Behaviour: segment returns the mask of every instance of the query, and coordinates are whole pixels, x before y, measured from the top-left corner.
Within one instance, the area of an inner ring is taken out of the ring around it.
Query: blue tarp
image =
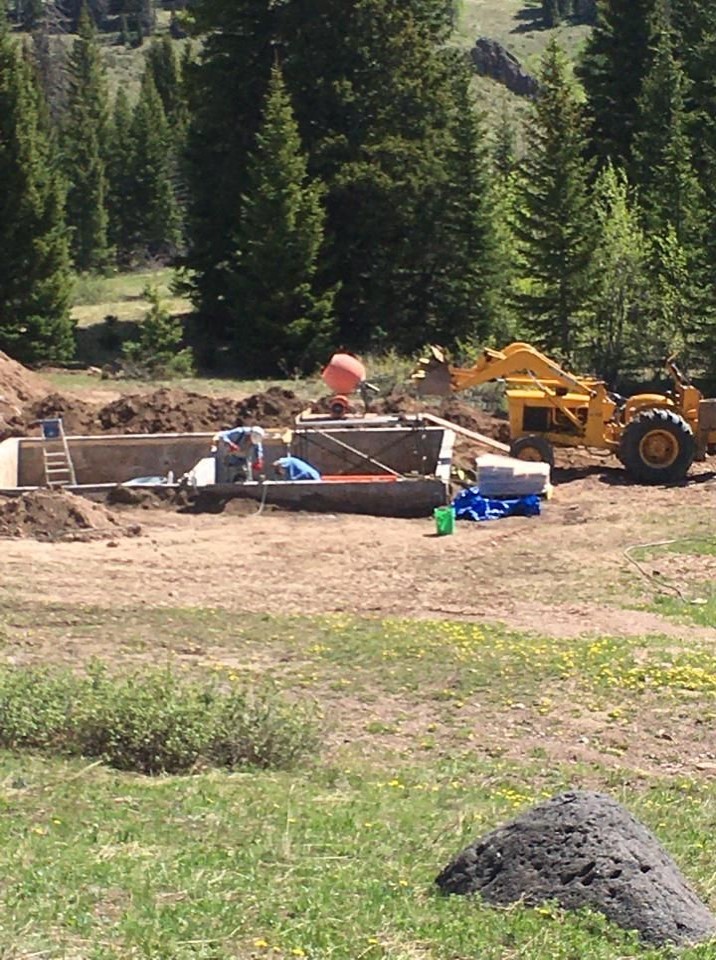
[[[456,519],[479,521],[498,519],[509,516],[535,516],[541,514],[540,497],[534,494],[503,500],[485,498],[481,495],[478,487],[471,487],[460,492],[452,501],[452,505],[455,509]]]

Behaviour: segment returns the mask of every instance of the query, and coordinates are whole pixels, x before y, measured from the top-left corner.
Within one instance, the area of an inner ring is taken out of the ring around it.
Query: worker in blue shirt
[[[321,481],[321,474],[312,466],[299,458],[292,456],[287,456],[277,459],[273,464],[274,468],[281,479],[292,481],[306,480],[315,481]]]
[[[246,480],[251,481],[263,468],[263,442],[265,434],[263,429],[257,426],[245,427],[241,426],[218,433],[214,438],[216,459],[216,482],[238,482]]]

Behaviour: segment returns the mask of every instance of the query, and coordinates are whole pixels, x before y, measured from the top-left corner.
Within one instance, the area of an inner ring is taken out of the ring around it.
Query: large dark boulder
[[[534,807],[515,820],[491,832],[464,849],[435,879],[444,893],[478,894],[487,902],[504,905],[520,901],[532,906],[553,899],[569,910],[589,906],[626,929],[637,930],[645,941],[656,944],[691,944],[716,936],[716,918],[694,893],[680,871],[652,833],[616,801],[607,796],[590,792],[567,792]]]
[[[506,49],[496,40],[481,36],[476,42],[471,52],[471,58],[475,69],[478,74],[489,77],[501,83],[514,93],[524,96],[535,97],[539,89],[537,80],[525,71],[515,56]]]

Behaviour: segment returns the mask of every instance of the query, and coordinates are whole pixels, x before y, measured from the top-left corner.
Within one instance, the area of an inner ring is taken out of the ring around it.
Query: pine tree
[[[584,329],[584,307],[589,295],[591,259],[594,241],[593,221],[587,187],[589,169],[583,158],[585,147],[585,122],[578,98],[568,79],[566,58],[553,41],[545,51],[540,74],[541,93],[534,105],[527,133],[528,147],[523,169],[517,218],[517,233],[525,268],[525,290],[519,300],[538,344],[568,360],[572,359],[586,340],[587,333]]]
[[[650,230],[663,230],[671,224],[680,243],[700,248],[703,232],[703,195],[693,166],[685,103],[688,92],[688,83],[680,65],[674,57],[672,36],[668,13],[664,0],[657,0],[657,8],[652,21],[653,59],[644,80],[642,92],[638,105],[638,128],[634,137],[632,169]]]
[[[109,146],[107,167],[108,183],[107,205],[109,214],[109,238],[119,264],[124,267],[131,265],[134,250],[134,216],[131,199],[135,186],[133,178],[134,158],[134,147],[132,137],[132,110],[124,90],[120,88],[116,97],[109,132]]]
[[[456,86],[454,101],[453,136],[446,159],[446,181],[442,189],[435,194],[441,210],[434,213],[437,225],[436,270],[431,286],[434,298],[433,308],[426,318],[425,330],[417,331],[417,342],[407,345],[414,348],[429,339],[449,345],[458,341],[485,342],[493,332],[498,309],[505,296],[496,213],[498,200],[484,118],[478,115],[467,77]]]
[[[247,369],[264,372],[310,370],[327,354],[334,331],[332,317],[333,291],[321,290],[318,281],[318,261],[323,239],[324,212],[321,203],[322,185],[308,179],[306,158],[302,151],[298,129],[279,67],[274,67],[265,103],[264,117],[248,167],[248,188],[242,202],[230,286],[238,314],[232,331],[237,357]]]
[[[159,40],[153,40],[146,53],[146,67],[152,78],[162,102],[166,117],[171,126],[184,121],[186,114],[186,108],[183,95],[181,74],[175,46],[166,34]]]
[[[671,20],[675,43],[675,56],[682,66],[689,81],[684,92],[686,112],[689,120],[686,131],[690,139],[693,162],[703,194],[703,207],[706,223],[703,254],[703,281],[710,289],[704,308],[716,302],[716,85],[713,78],[716,73],[716,5],[698,0],[671,0]],[[709,310],[704,309],[704,322],[712,331],[714,321],[705,315],[714,311],[712,305]],[[703,355],[710,358],[714,352],[708,347]],[[716,356],[712,362],[716,369]]]
[[[513,172],[517,163],[516,130],[513,119],[507,112],[504,102],[501,113],[494,133],[495,141],[493,151],[493,163],[499,175],[506,176]]]
[[[594,284],[588,306],[591,335],[583,358],[586,365],[613,386],[630,373],[636,375],[646,363],[659,359],[651,320],[653,316],[653,301],[649,271],[652,254],[649,242],[640,222],[641,212],[631,199],[626,174],[608,163],[597,179],[594,189],[594,206],[596,217],[596,244],[593,261]]]
[[[68,24],[61,0],[45,0],[41,12],[36,21],[32,35],[32,52],[38,80],[48,109],[53,128],[59,127],[61,117],[66,109],[67,66],[65,53],[61,44],[60,36],[67,32]]]
[[[60,361],[70,358],[74,351],[73,325],[69,314],[70,280],[66,229],[63,218],[64,192],[47,136],[39,120],[38,104],[39,94],[34,86],[32,73],[19,47],[9,35],[5,15],[4,3],[0,0],[0,183],[4,186],[0,193],[0,348],[23,362]]]
[[[132,248],[139,256],[167,258],[174,255],[181,240],[181,223],[173,185],[172,142],[162,103],[150,73],[144,72],[139,100],[134,109],[130,130],[132,145],[130,193],[125,199],[128,206],[127,216],[132,229]]]
[[[579,72],[584,85],[591,124],[590,137],[591,150],[602,162],[608,158],[616,164],[628,167],[631,157],[632,140],[637,127],[637,107],[649,58],[650,18],[655,0],[599,0],[596,24],[587,42]]]
[[[259,111],[276,49],[282,51],[282,70],[292,98],[311,175],[326,184],[326,268],[330,286],[341,285],[335,303],[343,342],[358,349],[372,343],[409,346],[434,310],[431,286],[440,254],[440,193],[444,188],[453,133],[446,119],[453,110],[455,57],[445,46],[451,25],[446,0],[301,0],[288,4],[268,4],[263,0],[197,0],[191,10],[200,31],[205,34],[198,63],[190,72],[192,118],[189,149],[192,196],[188,264],[194,279],[193,295],[202,312],[208,337],[216,338],[232,318],[225,271],[235,198],[246,192],[246,159],[259,123]]]
[[[644,81],[642,96],[639,103],[639,130],[634,139],[634,166],[646,225],[655,241],[652,265],[654,287],[665,301],[660,308],[665,329],[671,329],[683,345],[688,345],[706,315],[713,312],[712,298],[708,291],[709,277],[714,271],[705,254],[704,242],[710,217],[705,214],[705,199],[693,164],[688,117],[685,107],[690,85],[674,55],[675,39],[670,22],[670,9],[664,0],[657,0],[652,23],[652,63]]]
[[[152,77],[163,106],[171,141],[169,150],[170,172],[172,187],[178,208],[178,215],[183,225],[186,218],[186,209],[188,197],[188,189],[185,158],[189,117],[184,76],[184,63],[180,64],[176,54],[176,46],[166,34],[162,39],[153,41],[146,55],[147,71]]]
[[[439,204],[452,154],[453,126],[446,121],[454,112],[456,70],[463,70],[445,45],[447,24],[442,16],[445,4],[436,0],[355,0],[347,5],[337,0],[321,0],[318,14],[308,1],[287,6],[285,72],[310,160],[310,171],[329,186],[326,201],[331,279],[342,285],[336,301],[342,339],[357,349],[370,344],[413,349],[420,327],[428,323],[439,329],[443,321],[435,311],[431,289],[435,270],[446,270],[442,283],[463,283],[458,262],[449,265],[439,252],[443,217],[453,216]]]
[[[232,257],[236,215],[247,187],[246,176],[247,159],[254,146],[254,138],[260,124],[261,110],[272,60],[275,13],[264,0],[201,0],[193,6],[196,31],[203,39],[196,63],[188,71],[187,84],[190,101],[191,121],[187,146],[187,159],[190,181],[189,241],[191,246],[185,262],[191,269],[191,294],[201,313],[207,351],[233,323],[233,314],[228,295],[225,265]]]
[[[194,372],[192,348],[182,347],[183,331],[181,320],[170,313],[155,287],[149,286],[143,290],[143,296],[150,306],[140,326],[137,340],[128,341],[123,344],[123,355],[128,364],[125,364],[125,373],[130,370],[135,377],[146,378],[190,377]]]
[[[79,20],[78,33],[71,50],[68,69],[68,105],[62,140],[69,185],[67,201],[67,220],[72,229],[72,252],[75,265],[79,271],[97,270],[106,266],[109,256],[107,232],[107,178],[106,167],[108,124],[108,104],[106,84],[94,27],[87,7],[83,6]]]

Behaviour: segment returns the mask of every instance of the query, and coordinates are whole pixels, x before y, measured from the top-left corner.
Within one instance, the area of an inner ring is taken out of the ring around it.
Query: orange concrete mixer
[[[367,382],[365,367],[359,359],[351,354],[340,352],[333,355],[320,375],[326,384],[334,393],[329,402],[330,413],[337,419],[345,417],[351,406],[348,396],[356,391],[360,392],[367,411],[368,407],[368,397],[370,392],[377,392],[377,388]]]

